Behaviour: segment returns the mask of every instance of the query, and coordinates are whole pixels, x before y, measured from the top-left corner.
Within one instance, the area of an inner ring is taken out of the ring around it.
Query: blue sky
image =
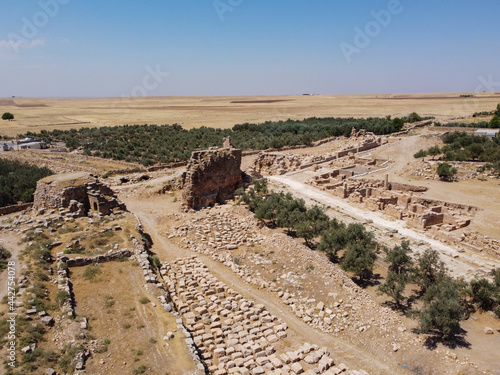
[[[2,19],[0,26],[0,96],[81,97],[192,95],[269,95],[310,93],[327,94],[500,91],[500,2],[496,0],[307,0],[182,0],[99,0],[0,0]]]

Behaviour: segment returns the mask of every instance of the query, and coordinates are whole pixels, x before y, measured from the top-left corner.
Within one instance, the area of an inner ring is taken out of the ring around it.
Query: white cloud
[[[12,58],[12,55],[20,50],[25,49],[30,49],[36,47],[45,45],[45,41],[41,39],[35,39],[28,41],[22,41],[16,42],[12,40],[0,40],[0,58]]]

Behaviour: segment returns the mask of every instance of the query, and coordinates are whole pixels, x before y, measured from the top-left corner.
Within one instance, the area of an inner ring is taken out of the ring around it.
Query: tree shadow
[[[420,297],[419,297],[416,295],[410,295],[407,299],[405,305],[407,311],[409,311],[412,309],[413,305]]]
[[[364,277],[356,277],[351,280],[355,281],[353,282],[362,288],[377,286],[381,284],[382,277],[381,275],[377,273],[378,274],[371,274]]]
[[[406,314],[406,313],[409,309],[408,305],[403,303],[397,304],[396,302],[388,300],[389,301],[382,302],[384,303],[380,304],[391,309],[395,311],[403,313],[405,316]]]
[[[148,250],[152,247],[154,243],[151,236],[147,233],[145,231],[142,235],[142,238],[144,242],[145,246],[146,249]]]
[[[463,348],[470,349],[471,345],[466,339],[467,331],[460,327],[455,330],[451,335],[446,336],[439,333],[434,332],[429,334],[424,341],[424,345],[427,349],[431,350],[435,350],[438,344],[441,344],[446,347],[450,349]],[[412,331],[417,334],[422,333],[417,329],[413,329]]]

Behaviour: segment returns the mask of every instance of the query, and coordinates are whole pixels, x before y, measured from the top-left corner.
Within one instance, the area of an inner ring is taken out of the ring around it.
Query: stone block
[[[291,365],[291,370],[296,374],[302,374],[304,371],[300,363],[296,362]]]

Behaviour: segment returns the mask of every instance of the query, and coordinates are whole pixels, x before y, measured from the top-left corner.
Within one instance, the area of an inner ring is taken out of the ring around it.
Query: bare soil
[[[96,354],[88,361],[85,373],[92,374],[104,373],[115,374],[128,374],[144,363],[152,374],[179,373],[187,372],[196,369],[187,352],[182,333],[177,333],[175,317],[165,312],[159,303],[153,306],[152,302],[158,302],[153,294],[148,294],[142,286],[144,282],[141,268],[129,261],[123,262],[105,263],[100,266],[101,271],[93,281],[88,281],[83,275],[85,267],[76,268],[72,270],[73,287],[76,301],[76,314],[81,317],[85,316],[89,319],[90,333],[98,340],[110,339],[110,343],[106,352]],[[163,339],[169,330],[176,333],[174,339],[167,342]],[[141,303],[141,298],[148,298],[149,302]]]

